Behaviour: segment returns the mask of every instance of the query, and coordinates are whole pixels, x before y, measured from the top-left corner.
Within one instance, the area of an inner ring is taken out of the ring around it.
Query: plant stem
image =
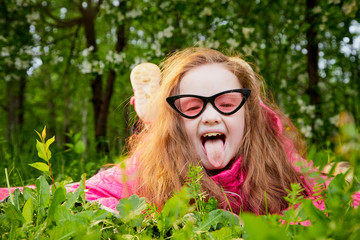
[[[51,176],[52,181],[55,189],[56,189],[56,185],[54,180],[53,173],[52,171],[50,162],[48,160],[49,169]]]
[[[14,202],[12,194],[10,187],[8,175],[7,170],[7,168],[5,168],[5,173],[7,185],[9,193],[10,200],[13,205],[15,205]]]
[[[47,160],[48,166],[49,166],[49,170],[51,175],[51,179],[53,183],[55,189],[56,189],[56,185],[54,179],[52,170],[49,157],[48,158],[48,154],[46,146],[45,139],[42,139],[43,147],[44,147]]]
[[[225,192],[223,188],[221,186],[221,189],[223,193],[227,203],[229,207],[231,213],[233,213],[233,211],[231,207],[231,205]]]

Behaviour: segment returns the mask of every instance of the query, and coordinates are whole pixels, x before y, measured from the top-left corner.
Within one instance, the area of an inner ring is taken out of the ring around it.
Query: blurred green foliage
[[[38,171],[27,166],[37,157],[32,139],[33,130],[48,126],[49,134],[58,136],[54,146],[53,165],[56,181],[69,176],[78,181],[84,171],[90,176],[105,163],[116,162],[119,155],[126,154],[125,140],[131,134],[130,129],[135,117],[134,111],[128,103],[132,93],[129,77],[131,69],[138,63],[146,61],[158,63],[167,55],[176,50],[191,46],[202,46],[217,49],[229,54],[238,53],[254,64],[254,69],[265,78],[267,91],[294,122],[309,143],[315,143],[317,151],[308,151],[323,165],[328,162],[327,156],[334,159],[338,156],[329,154],[336,148],[337,123],[342,111],[350,112],[359,127],[360,116],[358,96],[360,88],[360,14],[358,1],[354,0],[304,0],[212,1],[155,0],[151,1],[139,0],[130,1],[110,0],[92,1],[6,0],[0,0],[0,168],[8,167],[12,185],[23,185],[34,181]],[[311,43],[318,48],[314,53],[309,47],[309,30],[315,35]],[[101,142],[109,147],[104,153],[95,147]],[[310,62],[308,57],[310,52],[317,56],[316,63]],[[105,109],[102,114],[97,114],[96,103]],[[0,186],[5,186],[5,179],[0,176]],[[312,77],[309,69],[318,69]],[[105,130],[101,128],[100,123],[106,123]],[[115,77],[112,85],[109,79]],[[99,115],[106,116],[102,121]],[[103,104],[108,101],[108,108]]]

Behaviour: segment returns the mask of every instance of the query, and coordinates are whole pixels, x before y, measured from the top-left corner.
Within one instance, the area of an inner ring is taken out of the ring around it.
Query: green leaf
[[[19,221],[23,223],[25,222],[25,219],[19,209],[17,209],[14,205],[10,204],[5,204],[7,205],[4,205],[5,214],[8,219],[13,220]]]
[[[44,128],[42,132],[42,139],[45,140],[46,138],[46,126],[44,126]]]
[[[125,221],[123,222],[128,222],[133,219],[139,217],[146,208],[146,199],[142,197],[143,198],[139,198],[137,195],[133,195],[126,199],[120,199],[119,203],[116,207],[116,208],[119,212],[119,216]]]
[[[75,144],[74,151],[78,154],[82,154],[85,150],[86,147],[83,141],[79,140],[81,141],[79,141]]]
[[[344,135],[345,136],[351,139],[355,139],[357,134],[357,132],[356,127],[354,123],[349,123],[347,124],[343,126],[342,125],[341,131]]]
[[[86,187],[85,183],[86,179],[86,173],[85,173],[81,175],[81,178],[79,187],[84,190],[79,193],[81,193],[80,195],[82,199],[82,203],[85,204],[86,200],[86,196],[85,191],[84,191]]]
[[[189,191],[187,187],[183,187],[180,192],[177,193],[165,203],[163,210],[162,210],[158,219],[158,227],[160,231],[160,232],[164,233],[165,232],[174,224],[186,214],[191,211],[194,210],[194,206],[190,206],[189,202],[191,197],[189,193]]]
[[[42,162],[34,162],[36,163],[28,164],[31,166],[45,173],[49,173],[49,166],[46,164]]]
[[[241,227],[239,226],[234,226],[230,227],[224,227],[219,230],[213,231],[210,233],[215,240],[232,239],[240,239],[242,232],[243,232]]]
[[[275,226],[267,221],[268,220],[265,220],[263,216],[256,216],[252,214],[247,213],[243,213],[242,218],[244,221],[244,227],[248,239],[266,240],[271,239],[278,240],[282,239],[286,240],[290,237],[286,234],[285,227],[281,227]]]
[[[217,201],[214,197],[210,197],[205,206],[205,209],[208,214],[210,212],[217,209]]]
[[[74,145],[70,143],[65,143],[65,147],[66,146],[71,149],[74,148]]]
[[[49,146],[55,141],[55,136],[53,136],[53,137],[47,140],[46,142],[46,146],[47,150],[49,150]]]
[[[23,192],[24,200],[26,201],[30,198],[34,199],[33,200],[33,205],[36,205],[36,193],[35,189],[30,188],[26,187],[23,188]]]
[[[38,135],[40,139],[41,140],[42,140],[42,136],[41,135],[38,131],[34,129],[34,130]]]
[[[65,202],[66,196],[66,190],[63,186],[59,186],[56,190],[49,209],[49,213],[48,214],[51,219],[54,219],[54,214],[56,207],[58,207],[64,200]]]
[[[304,209],[306,214],[309,218],[309,219],[312,223],[316,223],[318,222],[323,225],[329,222],[329,220],[325,213],[315,207],[311,199],[307,199],[302,202],[303,209]]]
[[[72,192],[67,193],[67,199],[65,203],[65,207],[68,209],[72,208],[79,197],[80,191],[78,187],[74,193]]]
[[[190,221],[188,221],[183,228],[178,230],[176,228],[173,232],[172,239],[177,240],[189,239],[193,239],[193,227],[194,223]]]
[[[62,205],[58,205],[55,209],[53,216],[53,219],[59,224],[61,224],[65,222],[65,221],[69,221],[73,215],[72,216],[71,211],[64,206]]]
[[[43,176],[40,176],[36,181],[37,199],[38,205],[38,209],[40,217],[44,217],[45,215],[45,207],[46,209],[49,205],[50,197],[50,187],[46,180]]]
[[[219,209],[216,209],[208,214],[203,222],[198,223],[198,227],[197,230],[204,231],[208,231],[212,228],[213,229],[219,229],[224,226],[234,226],[239,224],[239,218],[230,212]]]
[[[29,198],[26,202],[23,208],[23,210],[22,214],[26,222],[26,223],[31,222],[32,222],[33,218],[33,213],[34,209],[33,206],[33,202],[32,198]]]
[[[20,198],[23,198],[21,193],[19,189],[17,187],[13,193],[13,198],[15,207],[18,209],[20,209]]]
[[[74,142],[75,143],[79,141],[81,136],[81,132],[75,134],[73,139],[75,140],[73,140]]]
[[[326,151],[319,151],[321,152],[317,152],[314,157],[313,161],[315,165],[316,166],[317,166],[321,169],[323,169],[326,164],[328,163],[329,155]]]
[[[38,156],[45,161],[48,162],[48,158],[49,160],[50,158],[51,157],[47,158],[46,153],[45,145],[37,140],[35,141],[37,141],[36,146],[36,148],[38,152]]]
[[[72,192],[67,193],[66,199],[67,197],[67,199],[65,203],[65,207],[69,209],[73,207],[75,202],[79,199],[79,196],[81,196],[84,205],[85,201],[85,189],[86,173],[82,174],[80,183],[76,190],[72,194]]]

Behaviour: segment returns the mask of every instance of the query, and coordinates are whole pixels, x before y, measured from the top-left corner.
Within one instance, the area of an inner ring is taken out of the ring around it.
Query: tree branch
[[[61,19],[53,15],[50,10],[48,6],[44,7],[43,6],[44,11],[48,17],[55,21],[55,24],[50,23],[43,19],[46,23],[52,26],[63,28],[73,27],[74,26],[79,25],[84,23],[84,21],[83,17],[79,17],[66,20]]]

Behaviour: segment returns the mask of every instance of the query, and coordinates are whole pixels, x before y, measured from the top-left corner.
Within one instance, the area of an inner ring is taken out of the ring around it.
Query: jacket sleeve
[[[116,206],[121,198],[130,197],[134,192],[134,185],[136,181],[134,178],[135,166],[131,165],[126,169],[122,169],[120,165],[116,165],[108,169],[98,173],[89,179],[85,182],[86,192],[86,200],[95,201],[101,204],[114,210],[116,210]],[[79,182],[70,188],[69,191],[74,191],[79,187]]]

